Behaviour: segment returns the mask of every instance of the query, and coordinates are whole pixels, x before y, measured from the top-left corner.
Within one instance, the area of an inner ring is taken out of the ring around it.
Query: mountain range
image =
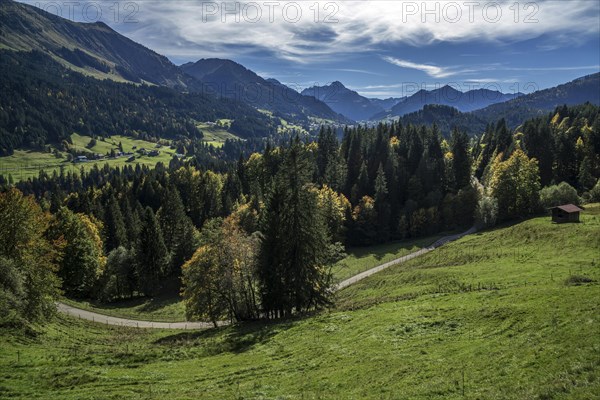
[[[302,91],[302,95],[311,96],[324,102],[335,111],[355,121],[378,120],[401,117],[407,114],[422,110],[424,106],[433,104],[451,106],[462,112],[467,112],[484,108],[490,105],[507,101],[523,95],[523,93],[507,94],[487,89],[480,89],[463,92],[457,90],[448,85],[432,90],[421,90],[410,96],[401,98],[377,99],[369,99],[346,87],[338,80],[329,85],[321,86],[313,86]]]
[[[451,85],[446,85],[440,88],[428,91],[423,89],[408,97],[391,108],[390,112],[383,112],[372,116],[371,119],[376,120],[394,117],[399,117],[422,109],[426,105],[433,104],[450,106],[455,108],[462,112],[468,112],[484,108],[490,105],[507,101],[522,96],[522,93],[506,94],[500,92],[487,89],[480,89],[464,92],[454,89]]]
[[[4,56],[7,60],[2,66],[7,71],[15,67],[23,70],[23,74],[6,74],[2,81],[4,89],[16,91],[19,83],[7,79],[25,79],[30,87],[34,87],[36,74],[44,77],[43,86],[73,90],[69,94],[74,101],[84,101],[82,93],[74,89],[78,83],[85,83],[86,93],[92,93],[91,87],[96,83],[103,98],[97,101],[108,101],[112,104],[126,103],[124,96],[133,96],[137,87],[148,95],[146,107],[157,114],[161,108],[169,119],[182,113],[176,108],[183,104],[198,117],[228,118],[238,121],[231,126],[246,137],[267,134],[276,130],[276,125],[291,122],[307,126],[322,123],[351,124],[355,121],[375,121],[400,118],[407,123],[437,123],[445,134],[456,125],[472,134],[480,133],[485,124],[504,118],[512,128],[525,119],[546,113],[563,104],[572,105],[588,101],[600,105],[600,74],[590,75],[562,85],[525,95],[521,93],[507,94],[485,89],[461,92],[447,85],[433,90],[421,90],[406,98],[370,99],[336,81],[328,85],[309,87],[300,93],[275,79],[266,79],[234,61],[214,58],[200,60],[177,66],[167,58],[120,34],[103,23],[78,23],[51,14],[36,7],[8,0],[0,0],[0,52],[33,55],[20,57]],[[11,131],[5,147],[10,150],[21,143],[39,143],[45,137],[64,138],[63,132],[44,133],[44,125],[41,121],[30,121],[28,126],[36,126],[39,131],[25,141],[15,139],[16,132]],[[135,84],[130,88],[115,90],[102,80]],[[70,71],[87,76],[90,80],[75,78],[61,79]],[[191,120],[187,115],[186,126],[178,130],[192,135]],[[134,114],[119,115],[121,121],[137,121]],[[23,111],[29,120],[39,113],[27,113],[24,105]],[[20,126],[21,122],[10,116],[12,126]],[[34,107],[35,99],[26,98],[28,106]],[[124,126],[122,130],[137,130],[132,126]],[[162,90],[147,90],[147,87],[157,87]],[[3,102],[12,102],[5,94]],[[32,92],[29,97],[39,95]]]
[[[600,106],[600,73],[585,76],[559,86],[538,91],[526,95],[522,95],[512,100],[494,104],[481,109],[469,112],[462,112],[455,107],[444,105],[425,105],[423,109],[406,114],[399,118],[403,124],[428,125],[436,124],[442,133],[448,135],[453,128],[458,128],[465,131],[471,135],[480,134],[485,128],[486,124],[496,122],[501,119],[505,119],[508,127],[514,129],[528,119],[545,115],[553,111],[559,106],[566,105],[570,106],[589,102]]]
[[[36,50],[46,54],[67,68],[100,79],[109,79],[122,82],[143,83],[170,87],[181,91],[202,93],[216,97],[225,97],[237,100],[258,108],[273,112],[279,117],[305,123],[312,117],[349,124],[349,119],[337,114],[322,102],[302,95],[284,85],[267,81],[248,69],[232,61],[215,59],[203,60],[178,67],[166,58],[118,33],[102,22],[92,23],[78,23],[59,17],[33,6],[8,0],[0,0],[0,48],[18,51]]]

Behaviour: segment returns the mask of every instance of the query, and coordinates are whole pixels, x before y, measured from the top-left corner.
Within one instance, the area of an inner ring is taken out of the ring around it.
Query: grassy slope
[[[87,170],[98,164],[99,168],[107,164],[113,167],[122,167],[131,163],[126,163],[127,157],[94,161],[77,164],[66,161],[66,154],[61,152],[62,158],[57,158],[54,154],[35,151],[23,150],[16,150],[13,155],[6,157],[0,157],[0,175],[12,175],[15,181],[25,180],[39,175],[39,171],[43,170],[50,174],[54,171],[59,172],[61,167],[68,171],[80,171],[82,167]],[[124,136],[115,135],[105,141],[98,140],[96,145],[89,149],[85,146],[90,142],[90,137],[72,134],[73,147],[82,151],[105,154],[113,148],[118,151],[117,144],[121,142],[126,152],[131,152],[134,145],[139,148],[154,149],[155,143]],[[156,157],[140,156],[136,153],[136,160],[132,164],[155,166],[158,162],[169,163],[175,151],[163,146],[160,150],[160,155]]]
[[[218,121],[217,122],[224,126],[211,125],[204,123],[200,123],[196,125],[203,133],[203,141],[216,147],[220,147],[224,144],[227,139],[231,139],[235,140],[240,138],[227,131],[225,127],[230,126],[232,120],[223,119]]]
[[[337,308],[303,320],[270,324],[250,324],[194,333],[180,333],[105,327],[63,318],[47,327],[47,333],[29,339],[0,330],[0,397],[22,398],[101,399],[115,398],[229,399],[589,399],[597,398],[600,393],[600,322],[600,205],[585,211],[582,224],[552,225],[547,218],[539,218],[501,229],[470,236],[403,265],[385,271],[339,293]],[[584,275],[596,281],[576,286],[564,283],[573,274]]]
[[[163,322],[177,322],[185,320],[185,307],[178,294],[177,287],[171,285],[169,293],[152,299],[142,298],[107,304],[84,301],[65,300],[71,305],[103,314],[126,318]],[[418,250],[424,246],[435,242],[441,235],[426,238],[390,243],[368,247],[350,249],[347,256],[333,267],[334,280],[337,282],[378,265]]]
[[[338,282],[377,266],[408,254],[419,250],[425,246],[432,244],[444,235],[441,234],[424,238],[389,243],[367,247],[361,247],[353,248],[348,250],[348,256],[339,262],[334,266],[332,271],[335,281]]]

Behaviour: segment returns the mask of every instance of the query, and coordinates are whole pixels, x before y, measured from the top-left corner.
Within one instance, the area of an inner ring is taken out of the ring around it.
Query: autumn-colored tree
[[[313,189],[317,191],[317,200],[318,206],[322,212],[329,231],[330,236],[334,242],[343,242],[344,238],[346,218],[351,208],[351,204],[343,194],[335,192],[332,188],[324,184],[321,189]]]
[[[222,224],[208,224],[203,234],[204,243],[183,266],[183,288],[182,292],[186,305],[187,318],[208,319],[217,325],[217,321],[224,317],[239,321],[259,318],[258,287],[256,269],[256,258],[258,242],[256,238],[249,235],[240,228],[237,218],[231,217],[224,220]]]
[[[52,316],[55,311],[54,301],[59,295],[60,282],[55,273],[58,268],[56,261],[61,244],[50,242],[47,238],[46,233],[50,220],[49,216],[44,213],[32,197],[25,197],[18,189],[10,189],[4,193],[0,193],[0,324],[13,324],[25,321],[36,322]]]
[[[377,229],[377,212],[375,208],[375,203],[374,199],[368,196],[363,196],[358,205],[354,209],[352,215],[353,222],[352,226],[353,228],[352,235],[349,239],[351,244],[358,245],[367,245],[376,243]]]
[[[539,198],[540,180],[537,160],[528,158],[522,150],[518,149],[505,161],[501,161],[501,155],[498,155],[492,166],[490,187],[492,196],[498,200],[498,215],[499,219],[509,219],[528,215],[536,211],[539,206]]]
[[[60,262],[59,275],[62,279],[65,292],[71,296],[84,297],[90,296],[97,280],[103,272],[106,262],[103,252],[103,245],[100,235],[99,222],[93,220],[85,214],[77,214],[63,206],[55,216],[49,231],[50,238],[64,241],[63,253]]]

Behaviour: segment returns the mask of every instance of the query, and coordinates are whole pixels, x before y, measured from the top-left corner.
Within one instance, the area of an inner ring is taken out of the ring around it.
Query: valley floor
[[[592,399],[600,397],[600,205],[587,206],[580,224],[553,225],[548,217],[540,217],[514,225],[469,236],[409,262],[374,275],[338,293],[335,308],[310,317],[285,322],[246,324],[196,332],[179,332],[102,326],[61,316],[34,336],[0,329],[0,398],[39,399],[353,399]]]

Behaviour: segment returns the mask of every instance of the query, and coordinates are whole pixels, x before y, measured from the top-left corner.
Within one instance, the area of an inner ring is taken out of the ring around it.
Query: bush
[[[598,179],[598,180],[594,187],[588,192],[588,196],[587,200],[589,203],[593,203],[600,202],[600,179]]]
[[[496,223],[497,218],[498,214],[498,202],[495,198],[487,196],[483,196],[478,202],[477,207],[475,213],[475,223],[478,227],[482,227],[486,228],[493,227]]]
[[[540,191],[540,201],[542,206],[547,209],[548,208],[564,204],[574,204],[578,205],[581,204],[581,200],[577,193],[576,189],[564,181],[559,184],[546,187]]]

